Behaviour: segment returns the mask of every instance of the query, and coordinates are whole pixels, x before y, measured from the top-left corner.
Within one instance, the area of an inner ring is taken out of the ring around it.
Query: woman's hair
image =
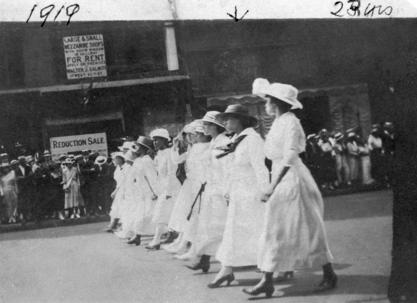
[[[271,102],[273,102],[278,108],[280,112],[281,113],[285,113],[291,111],[292,105],[286,102],[272,96],[268,95],[268,97],[270,97]]]

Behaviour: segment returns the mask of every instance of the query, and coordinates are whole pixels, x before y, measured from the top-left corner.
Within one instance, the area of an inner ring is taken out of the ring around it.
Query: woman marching
[[[209,168],[211,155],[210,150],[210,137],[205,134],[202,120],[196,120],[191,123],[194,130],[195,142],[190,150],[186,161],[187,169],[187,178],[190,182],[189,201],[190,203],[183,214],[186,221],[183,237],[184,240],[191,244],[189,251],[181,255],[174,256],[178,259],[183,260],[196,259],[195,245],[197,234],[197,229],[200,216],[201,204],[205,193],[205,189],[207,182],[207,173]]]
[[[137,141],[138,149],[136,152],[137,157],[133,165],[134,174],[135,196],[135,205],[126,221],[126,229],[132,232],[135,235],[126,243],[130,244],[134,244],[137,246],[141,244],[141,235],[151,234],[155,228],[152,223],[152,218],[154,205],[158,197],[155,195],[157,175],[152,158],[150,156],[153,149],[153,141],[149,138],[140,135]]]
[[[265,79],[255,79],[253,86],[253,93],[262,96],[266,101],[266,112],[276,117],[266,139],[265,148],[265,155],[273,161],[272,172],[272,183],[268,194],[263,199],[266,203],[263,231],[260,238],[258,256],[258,267],[263,273],[263,277],[255,287],[243,290],[246,294],[255,295],[263,293],[269,298],[274,291],[272,276],[275,271],[289,271],[301,267],[312,267],[316,265],[321,265],[323,269],[323,279],[317,290],[322,291],[335,288],[337,283],[337,277],[333,270],[331,262],[332,256],[328,246],[323,217],[323,202],[321,194],[309,171],[300,159],[299,154],[305,150],[305,137],[303,129],[299,121],[290,109],[301,109],[302,105],[297,99],[298,90],[290,85],[275,83],[271,84]]]
[[[207,174],[207,183],[204,195],[202,200],[197,231],[197,237],[194,244],[195,253],[198,257],[195,263],[187,267],[193,270],[201,270],[206,273],[210,267],[210,258],[215,256],[222,239],[227,215],[227,203],[224,197],[225,191],[224,187],[227,163],[229,158],[227,154],[219,159],[215,158],[223,152],[219,148],[226,146],[230,143],[230,139],[225,135],[225,128],[223,122],[219,119],[220,112],[214,111],[209,111],[203,118],[205,133],[211,136],[210,148],[209,148],[211,160]]]
[[[157,181],[158,183],[158,188],[156,192],[158,199],[156,203],[153,218],[153,222],[156,226],[153,240],[146,246],[147,249],[152,250],[159,250],[160,248],[162,234],[166,231],[174,204],[177,195],[181,185],[176,176],[176,169],[177,167],[172,160],[171,150],[169,143],[171,139],[167,130],[165,129],[156,129],[150,133],[150,134],[157,152],[154,161],[158,175]]]
[[[110,233],[116,231],[120,218],[120,205],[123,191],[122,187],[123,187],[125,183],[124,181],[126,173],[125,166],[126,168],[125,159],[123,152],[116,152],[112,154],[113,161],[116,167],[114,171],[114,175],[113,177],[116,182],[116,187],[111,194],[112,202],[111,209],[109,214],[111,219],[108,227],[105,231]]]
[[[190,180],[187,176],[189,175],[189,166],[187,162],[187,159],[195,142],[195,126],[192,122],[184,126],[181,135],[174,140],[172,152],[172,158],[175,164],[183,166],[185,177],[177,197],[170,219],[168,226],[171,230],[175,230],[179,235],[177,239],[170,244],[164,245],[164,248],[167,252],[175,254],[175,253],[182,254],[187,247],[188,243],[184,236],[184,233],[187,226],[187,214],[193,202],[192,191],[192,184]]]
[[[245,106],[238,104],[228,106],[225,112],[219,116],[225,120],[226,129],[234,134],[231,144],[224,148],[224,152],[216,157],[231,154],[228,160],[227,171],[226,199],[228,204],[227,216],[222,240],[215,257],[221,262],[221,269],[213,281],[207,287],[212,288],[217,288],[224,282],[230,283],[234,280],[233,267],[255,265],[257,258],[257,245],[262,229],[262,218],[264,211],[264,204],[260,203],[261,196],[267,191],[269,183],[269,174],[265,162],[263,147],[264,141],[254,129],[257,119],[249,114],[248,110]]]

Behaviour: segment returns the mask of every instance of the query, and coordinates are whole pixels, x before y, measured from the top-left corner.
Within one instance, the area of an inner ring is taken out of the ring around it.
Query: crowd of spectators
[[[92,152],[86,150],[79,154],[60,155],[59,159],[53,160],[49,151],[34,155],[19,155],[16,160],[10,159],[8,153],[0,153],[0,219],[3,224],[20,222],[37,221],[52,218],[63,220],[67,218],[73,219],[90,215],[108,214],[111,206],[111,199],[110,195],[115,185],[113,174],[115,167],[111,160]]]
[[[331,132],[326,129],[322,129],[316,134],[308,134],[307,139],[306,153],[302,157],[309,168],[312,174],[322,189],[333,190],[340,187],[376,184],[390,188],[392,181],[392,165],[395,149],[395,135],[393,122],[386,122],[381,124],[373,124],[368,138],[362,137],[358,128],[354,128],[348,129],[345,133],[339,132]]]

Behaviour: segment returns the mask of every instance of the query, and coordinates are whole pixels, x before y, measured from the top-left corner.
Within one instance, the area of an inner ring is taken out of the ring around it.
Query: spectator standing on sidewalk
[[[356,141],[356,133],[351,129],[349,129],[347,135],[347,156],[349,167],[350,174],[349,176],[348,185],[350,185],[358,180],[359,160],[359,147]]]
[[[328,189],[332,190],[334,189],[333,185],[336,179],[335,168],[335,162],[333,148],[331,140],[327,129],[322,129],[319,134],[319,139],[317,143],[320,149],[320,161],[321,187],[324,189]]]
[[[370,152],[371,164],[371,174],[374,179],[380,184],[384,184],[385,179],[384,168],[385,164],[384,163],[383,144],[381,136],[382,132],[379,124],[374,124],[368,137],[368,144]]]
[[[333,148],[335,155],[336,168],[337,182],[338,187],[343,184],[349,184],[350,177],[350,173],[347,156],[347,149],[344,135],[339,132],[335,134],[335,142]]]

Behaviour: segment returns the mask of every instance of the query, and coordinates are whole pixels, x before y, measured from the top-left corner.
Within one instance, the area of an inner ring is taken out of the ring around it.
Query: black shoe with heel
[[[220,287],[223,282],[227,282],[227,286],[228,286],[233,282],[235,278],[233,273],[226,275],[208,284],[208,288],[216,288]]]
[[[160,246],[162,245],[159,244],[150,246],[149,245],[145,247],[147,249],[152,251],[159,250],[160,250]]]
[[[336,288],[338,279],[336,274],[332,274],[334,275],[328,277],[324,277],[324,278],[320,284],[316,287],[315,292],[323,292],[331,290]]]
[[[141,237],[140,235],[136,235],[136,236],[127,242],[127,244],[136,244],[134,245],[139,246],[141,243]]]
[[[210,256],[204,255],[203,255],[198,263],[194,265],[186,265],[186,267],[192,270],[200,270],[200,269],[204,272],[202,273],[206,273],[209,271],[210,267]]]
[[[272,282],[266,282],[266,281],[257,285],[251,289],[243,289],[243,292],[252,296],[256,296],[260,294],[265,293],[266,298],[270,298],[274,292],[274,287]]]

